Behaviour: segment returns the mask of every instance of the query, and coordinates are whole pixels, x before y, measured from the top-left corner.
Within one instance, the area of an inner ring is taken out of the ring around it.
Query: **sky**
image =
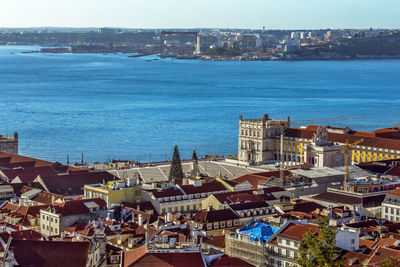
[[[98,27],[143,28],[231,28],[262,29],[263,25],[267,29],[305,29],[348,28],[400,28],[400,0],[200,0],[196,1],[192,0],[0,0],[0,27]]]

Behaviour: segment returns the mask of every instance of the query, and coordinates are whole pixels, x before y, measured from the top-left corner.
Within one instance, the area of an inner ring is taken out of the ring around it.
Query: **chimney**
[[[143,216],[144,215],[140,214],[138,216],[138,225],[141,226],[143,225]]]
[[[51,204],[54,204],[55,200],[55,196],[53,195],[51,195]]]
[[[17,140],[18,140],[18,133],[16,130],[14,133],[14,139]]]

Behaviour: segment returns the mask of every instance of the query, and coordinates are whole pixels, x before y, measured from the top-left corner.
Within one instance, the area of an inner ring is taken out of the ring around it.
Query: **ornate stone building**
[[[280,135],[281,129],[280,124],[284,123],[283,154],[283,160],[285,165],[299,165],[303,163],[309,163],[316,159],[318,155],[327,155],[323,160],[333,166],[342,164],[344,153],[341,157],[338,150],[348,141],[350,144],[361,139],[364,140],[354,147],[350,153],[350,161],[357,163],[400,158],[400,127],[381,129],[371,132],[354,131],[348,127],[343,128],[338,127],[311,125],[291,128],[294,123],[290,121],[289,116],[287,120],[276,120],[270,119],[266,113],[261,119],[244,119],[240,115],[239,122],[239,133],[238,156],[239,161],[250,164],[256,164],[280,162]],[[325,136],[325,143],[318,141],[319,145],[313,143],[313,138],[322,132],[318,133],[318,131],[323,131]],[[319,164],[314,161],[313,165],[322,166]],[[310,157],[307,158],[307,150]]]
[[[16,154],[18,154],[18,132],[15,132],[13,137],[6,136],[0,135],[0,152],[6,152]]]
[[[239,161],[253,164],[266,163],[274,159],[275,141],[280,135],[281,128],[279,123],[284,123],[286,127],[290,127],[290,117],[286,120],[274,120],[269,118],[268,114],[265,114],[261,119],[244,119],[241,114],[239,118],[239,138],[238,157]]]

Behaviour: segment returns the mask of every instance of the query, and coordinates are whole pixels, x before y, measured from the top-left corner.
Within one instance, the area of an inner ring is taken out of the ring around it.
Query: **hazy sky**
[[[221,28],[245,28],[260,29],[264,26],[268,29],[308,29],[331,28],[400,28],[400,0],[241,0],[101,0],[0,0],[0,27],[28,27],[49,26],[72,27],[115,27],[138,28],[194,28],[198,27]]]

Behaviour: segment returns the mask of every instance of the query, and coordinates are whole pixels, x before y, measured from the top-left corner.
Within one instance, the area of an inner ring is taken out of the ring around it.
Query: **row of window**
[[[201,203],[198,204],[177,206],[173,207],[163,208],[161,210],[161,214],[169,213],[173,212],[186,211],[191,211],[200,210],[201,208]],[[185,208],[186,206],[186,210]]]
[[[53,217],[51,217],[47,215],[42,214],[44,215],[42,215],[42,220],[45,220],[53,222]],[[57,223],[58,223],[58,219],[56,218],[54,218],[54,222]]]
[[[252,141],[246,142],[247,141],[242,141],[241,144],[241,149],[253,149],[259,151],[260,151],[261,147],[261,144],[259,143],[253,143]]]
[[[260,137],[260,131],[249,130],[247,129],[242,129],[241,131],[241,135],[250,136],[256,137]]]
[[[54,232],[57,234],[58,232],[58,228],[54,227],[55,228],[51,227],[47,226],[49,225],[42,224],[42,229],[45,230],[49,231],[49,229],[51,233]]]

